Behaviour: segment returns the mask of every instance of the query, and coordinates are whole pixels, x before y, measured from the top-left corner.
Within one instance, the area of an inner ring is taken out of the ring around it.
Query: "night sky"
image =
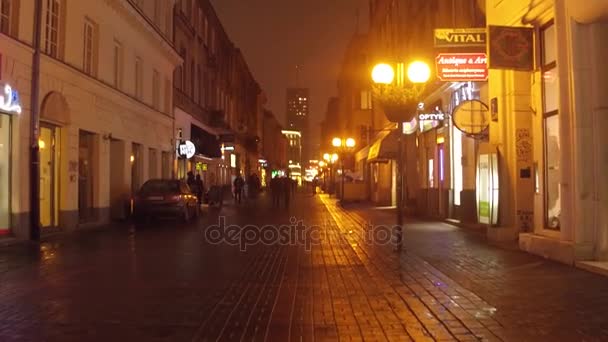
[[[367,25],[367,0],[211,0],[211,1],[231,40],[241,49],[254,76],[266,93],[269,101],[266,107],[273,111],[281,123],[285,124],[285,89],[296,84],[296,65],[300,65],[299,86],[311,88],[311,131],[315,133],[315,143],[318,138],[319,124],[324,115],[328,97],[336,95],[336,81],[345,48],[356,28],[357,8],[360,9],[360,31],[364,32]]]

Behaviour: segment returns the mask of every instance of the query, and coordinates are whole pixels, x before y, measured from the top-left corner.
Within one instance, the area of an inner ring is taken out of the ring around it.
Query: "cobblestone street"
[[[570,267],[545,260],[508,247],[489,246],[478,234],[440,223],[406,221],[405,250],[401,255],[394,253],[390,244],[371,243],[369,230],[392,222],[392,213],[359,206],[342,208],[326,195],[313,197],[301,194],[296,197],[289,210],[273,209],[266,197],[237,206],[227,205],[219,212],[210,210],[199,222],[184,225],[168,222],[149,227],[122,225],[106,229],[52,237],[40,245],[14,246],[0,249],[0,341],[329,341],[608,341],[608,279]],[[221,214],[228,225],[288,225],[292,217],[302,220],[306,227],[316,227],[316,235],[308,237],[307,244],[256,243],[251,238],[244,251],[236,245],[209,242],[209,227],[217,223]]]

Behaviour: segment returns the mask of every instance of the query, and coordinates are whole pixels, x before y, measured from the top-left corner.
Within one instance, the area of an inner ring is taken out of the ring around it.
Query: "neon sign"
[[[22,109],[20,105],[19,95],[17,91],[12,89],[11,85],[5,84],[4,87],[3,93],[0,93],[0,111],[2,111],[11,114],[21,114]]]

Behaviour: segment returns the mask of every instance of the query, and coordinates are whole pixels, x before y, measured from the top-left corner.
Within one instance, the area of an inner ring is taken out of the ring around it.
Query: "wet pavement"
[[[443,224],[425,222],[409,223],[405,235],[405,252],[397,255],[385,238],[392,219],[390,213],[359,206],[343,209],[327,196],[296,195],[289,210],[273,208],[265,197],[236,206],[228,205],[220,211],[210,209],[201,220],[185,225],[168,221],[145,227],[120,224],[108,229],[66,235],[52,238],[40,245],[16,246],[0,248],[0,341],[388,341],[608,341],[608,278],[542,259],[510,248],[490,246],[479,235]],[[220,217],[226,222],[219,228]]]

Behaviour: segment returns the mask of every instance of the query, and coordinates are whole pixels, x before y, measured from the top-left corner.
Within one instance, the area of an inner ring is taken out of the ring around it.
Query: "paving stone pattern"
[[[210,211],[198,222],[184,225],[167,222],[148,227],[118,225],[99,231],[71,234],[50,239],[40,245],[16,246],[0,249],[0,341],[599,341],[608,340],[608,281],[601,277],[533,257],[521,252],[487,245],[476,236],[438,223],[417,223],[406,230],[406,253],[394,253],[391,245],[372,243],[368,238],[373,223],[391,222],[390,213],[371,210],[364,207],[342,208],[327,196],[302,195],[297,196],[289,209],[274,209],[266,197],[238,205],[227,205],[220,212]],[[215,244],[203,238],[222,215],[229,225],[285,225],[294,217],[301,219],[307,227],[317,227],[316,235],[307,237],[312,246],[273,243],[250,245],[245,251],[225,243]]]

